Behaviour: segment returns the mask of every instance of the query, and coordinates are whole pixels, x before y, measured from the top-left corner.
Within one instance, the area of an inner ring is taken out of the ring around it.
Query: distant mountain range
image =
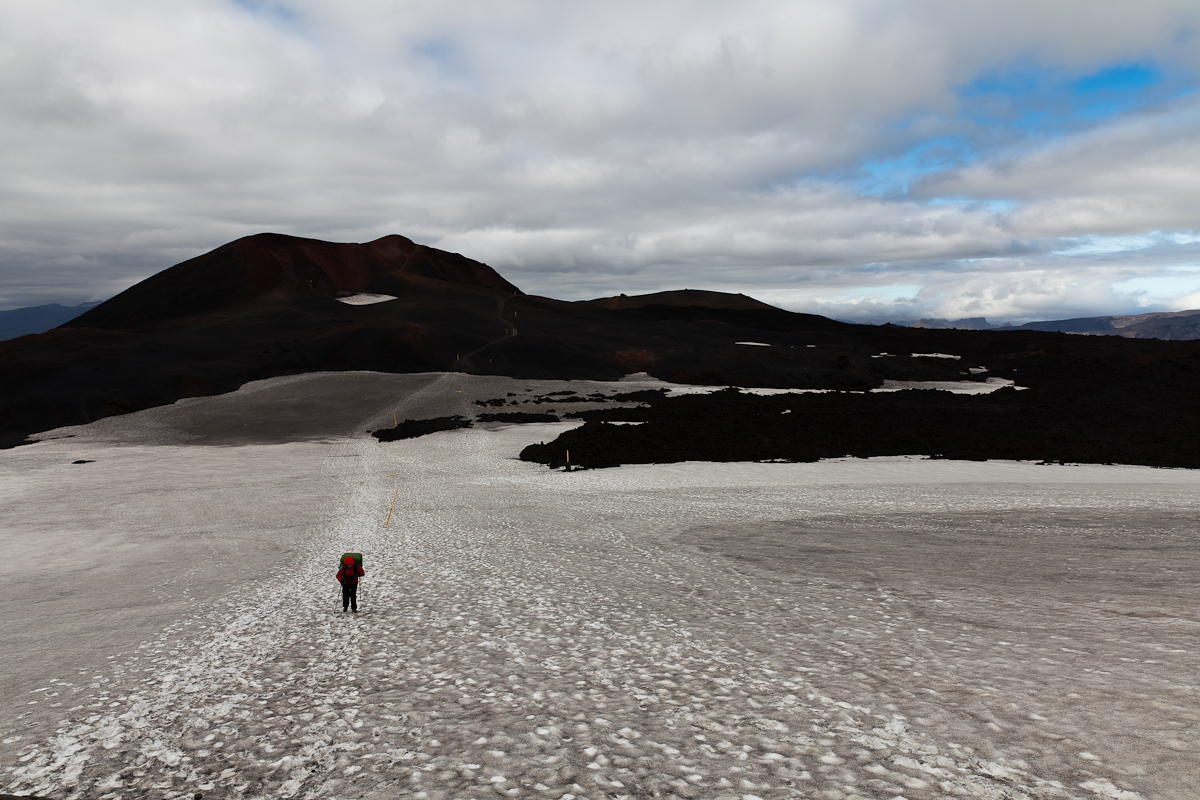
[[[0,311],[0,341],[7,340],[31,334],[43,333],[59,326],[81,315],[87,311],[99,305],[100,300],[69,307],[58,304],[51,304]]]
[[[1200,310],[1188,310],[1177,312],[1159,312],[1130,315],[1106,316],[1032,322],[1017,326],[1006,323],[999,325],[990,324],[986,318],[980,317],[951,320],[934,318],[914,321],[906,320],[892,322],[908,327],[932,329],[983,330],[1011,331],[1024,330],[1069,333],[1083,335],[1104,335],[1131,338],[1177,341],[1200,339]]]
[[[1033,322],[1022,325],[1017,329],[1026,330],[1062,332],[1089,335],[1113,335],[1131,338],[1175,341],[1200,339],[1200,309],[1175,312],[1151,313],[1133,315],[1083,318],[1046,322]]]

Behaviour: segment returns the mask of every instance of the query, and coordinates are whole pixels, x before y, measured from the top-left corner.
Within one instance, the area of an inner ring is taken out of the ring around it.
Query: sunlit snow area
[[[516,460],[520,450],[578,424],[486,425],[382,444],[365,433],[404,420],[477,412],[475,401],[564,390],[614,394],[662,384],[527,381],[449,374],[342,373],[295,376],[45,435],[40,443],[0,452],[2,738],[0,791],[85,798],[667,798],[1190,798],[1199,784],[1200,474],[1185,470],[890,458],[801,464],[689,463],[564,472]],[[343,613],[334,574],[345,551],[362,551],[366,570],[357,614]]]
[[[367,293],[352,293],[337,298],[340,302],[350,305],[371,305],[397,299],[396,296],[383,294]]]
[[[882,387],[868,391],[873,392],[891,392],[907,390],[934,390],[945,391],[956,394],[989,394],[999,389],[1011,386],[1019,391],[1027,387],[1015,386],[1012,380],[994,377],[979,381],[910,381],[884,380]],[[669,384],[654,384],[655,387],[662,386],[669,397],[700,394],[710,394],[729,387],[711,386],[693,386]],[[743,393],[765,396],[784,394],[828,393],[839,391],[831,389],[804,389],[758,388],[740,388]]]

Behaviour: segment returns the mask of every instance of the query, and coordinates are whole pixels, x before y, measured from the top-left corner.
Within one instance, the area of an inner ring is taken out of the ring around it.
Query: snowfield
[[[336,298],[341,302],[350,305],[370,305],[397,299],[396,296],[382,294],[366,293],[357,293]]]
[[[382,445],[364,432],[403,419],[475,413],[474,401],[534,390],[628,391],[638,384],[558,383],[464,376],[349,373],[296,376],[50,434],[40,443],[0,453],[3,633],[3,791],[63,797],[264,798],[822,798],[1192,798],[1199,783],[1200,477],[1194,471],[897,458],[796,464],[673,464],[565,473],[515,459],[523,445],[552,438],[572,424],[486,425]],[[345,550],[365,553],[359,614],[342,613],[334,573]]]

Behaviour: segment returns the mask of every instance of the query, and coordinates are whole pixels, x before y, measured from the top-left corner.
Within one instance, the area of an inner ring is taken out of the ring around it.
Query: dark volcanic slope
[[[342,292],[399,295],[418,288],[448,283],[460,287],[474,287],[507,293],[521,292],[488,266],[459,255],[419,245],[404,237],[391,235],[366,244],[341,244],[275,234],[260,234],[238,240],[160,272],[68,323],[66,327],[88,327],[108,330],[134,328],[200,314],[220,314],[256,301],[284,302],[291,296],[310,295],[333,297]]]
[[[752,310],[767,310],[777,308],[742,294],[733,294],[704,290],[685,289],[632,296],[623,295],[592,300],[583,302],[610,309],[622,309],[639,308],[655,305],[680,307],[684,306],[695,307]]]
[[[952,331],[851,325],[816,316],[790,313],[737,295],[695,292],[699,305],[685,304],[691,292],[667,293],[666,302],[607,309],[604,303],[569,303],[523,294],[485,265],[393,236],[360,246],[264,234],[244,239],[160,273],[61,328],[0,344],[0,446],[15,446],[32,433],[168,403],[183,397],[223,393],[255,379],[317,371],[369,370],[401,373],[451,370],[526,378],[613,380],[636,371],[679,383],[857,390],[879,387],[883,380],[957,380],[1004,376],[1030,388],[1020,402],[1043,402],[1067,416],[1079,408],[1154,407],[1158,435],[1188,429],[1200,391],[1200,342],[1169,342],[1033,332]],[[397,296],[389,302],[353,307],[335,299],[339,292],[367,292]],[[1088,418],[1105,425],[1117,418],[1102,415]]]
[[[1133,338],[1172,340],[1179,341],[1200,339],[1200,309],[1177,312],[1149,313],[1137,315],[1094,317],[1028,323],[1020,326],[1021,330],[1055,331],[1094,335],[1112,335]]]

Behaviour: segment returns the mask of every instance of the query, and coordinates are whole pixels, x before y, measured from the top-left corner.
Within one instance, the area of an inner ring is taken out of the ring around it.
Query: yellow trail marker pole
[[[393,500],[389,509],[387,519],[385,522],[385,527],[388,527],[396,499],[398,495],[398,488],[394,495]]]
[[[398,422],[396,413],[394,410],[394,426],[398,427]]]

